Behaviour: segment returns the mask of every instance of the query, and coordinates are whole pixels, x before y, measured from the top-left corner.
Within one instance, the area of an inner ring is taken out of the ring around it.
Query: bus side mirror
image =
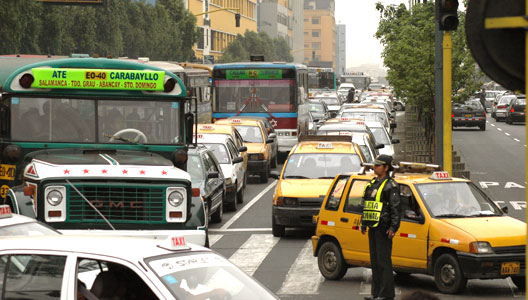
[[[2,134],[3,135],[8,133],[9,117],[9,110],[7,106],[3,105],[1,105],[0,108],[0,134]]]
[[[185,116],[185,131],[186,143],[188,144],[192,144],[193,142],[193,131],[194,119],[194,115],[191,113],[186,113]]]

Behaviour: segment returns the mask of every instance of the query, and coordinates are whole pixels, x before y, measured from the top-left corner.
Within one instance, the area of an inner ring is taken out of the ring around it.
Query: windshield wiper
[[[323,177],[318,177],[318,179],[333,179],[336,177],[334,176],[321,176]]]
[[[310,178],[305,176],[299,175],[290,175],[288,176],[283,177],[286,179],[312,179]]]
[[[116,140],[122,141],[128,143],[144,146],[144,145],[135,140],[125,138],[120,136],[116,136],[107,134],[103,134],[105,137]]]
[[[444,217],[448,218],[451,217],[456,218],[463,217],[467,217],[466,215],[456,214],[440,214],[442,215],[437,215],[434,217]]]
[[[490,213],[492,214],[484,213],[480,213],[471,215],[467,216],[469,217],[480,217],[495,216],[501,216],[500,214]]]

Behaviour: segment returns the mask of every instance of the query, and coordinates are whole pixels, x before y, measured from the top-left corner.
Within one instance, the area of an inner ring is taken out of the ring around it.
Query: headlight
[[[54,189],[47,193],[46,198],[47,202],[51,205],[56,206],[60,204],[62,202],[63,198],[63,194],[58,190]]]
[[[489,254],[494,253],[492,248],[490,244],[487,242],[473,242],[471,243],[470,244],[470,252],[476,254]]]
[[[175,207],[177,207],[181,205],[184,201],[184,196],[178,191],[174,191],[169,194],[168,199],[169,204]]]

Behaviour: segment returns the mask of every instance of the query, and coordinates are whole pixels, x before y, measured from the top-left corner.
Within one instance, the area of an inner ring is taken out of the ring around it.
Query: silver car
[[[515,100],[517,96],[515,95],[507,94],[509,95],[505,95],[499,96],[501,97],[495,101],[497,101],[492,107],[492,116],[496,121],[500,121],[505,119],[506,117],[506,111],[510,103],[514,98]]]

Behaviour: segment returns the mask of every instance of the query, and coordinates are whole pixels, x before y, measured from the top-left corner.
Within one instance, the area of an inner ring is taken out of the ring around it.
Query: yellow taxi
[[[272,151],[271,144],[274,140],[268,136],[268,132],[261,120],[237,118],[229,118],[227,119],[221,119],[216,121],[215,124],[232,125],[236,128],[244,140],[244,144],[247,148],[248,158],[248,175],[260,175],[260,181],[264,183],[268,182],[271,166]]]
[[[221,134],[230,135],[233,139],[237,148],[240,153],[240,155],[243,159],[244,171],[247,175],[248,156],[247,152],[247,148],[244,144],[243,138],[233,125],[229,124],[228,125],[214,124],[198,124],[198,134]],[[246,176],[244,176],[244,186],[246,183]]]
[[[301,136],[298,143],[292,149],[283,167],[282,173],[272,172],[272,177],[279,180],[273,196],[272,213],[272,231],[274,236],[284,236],[286,227],[297,227],[314,228],[313,216],[317,214],[324,198],[335,176],[343,172],[358,172],[365,159],[358,146],[352,142],[350,136]]]
[[[491,199],[469,180],[451,177],[435,165],[401,162],[393,173],[395,181],[399,184],[402,212],[401,225],[393,240],[392,258],[393,268],[397,274],[406,275],[413,273],[431,274],[438,289],[443,293],[454,294],[463,290],[468,279],[489,279],[510,277],[517,287],[525,289],[525,261],[526,223],[505,215],[507,211],[506,207],[501,209]],[[366,185],[375,175],[371,173],[362,172],[358,174],[340,174],[334,179],[318,214],[314,219],[317,223],[316,232],[312,239],[314,255],[318,257],[319,270],[324,277],[331,280],[341,279],[349,267],[370,267],[368,234],[361,234],[362,195]],[[372,167],[365,164],[365,169]]]

